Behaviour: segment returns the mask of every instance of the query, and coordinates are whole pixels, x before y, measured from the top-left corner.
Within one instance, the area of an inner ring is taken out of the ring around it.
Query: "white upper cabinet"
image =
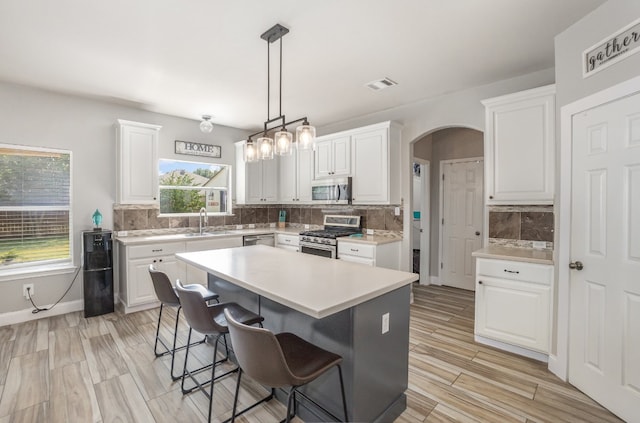
[[[351,176],[351,137],[347,135],[338,136],[331,135],[318,138],[315,143],[315,179],[323,178],[347,176]]]
[[[123,120],[118,120],[116,148],[116,199],[119,204],[150,204],[157,203],[158,187],[158,147],[160,126]]]
[[[485,164],[486,204],[552,204],[554,195],[555,104],[555,84],[482,101],[486,109],[485,154]]]
[[[400,138],[400,129],[389,121],[384,123],[361,128],[352,134],[351,141],[352,175],[352,198],[353,204],[400,204],[400,196],[399,146]],[[392,143],[395,147],[391,148]]]
[[[236,147],[236,200],[237,204],[261,204],[274,203],[278,202],[278,172],[279,162],[277,158],[270,160],[261,160],[257,162],[247,163],[244,161],[243,154],[244,142],[237,142]]]
[[[311,202],[311,182],[313,178],[313,150],[309,149],[305,150],[299,150],[295,149],[291,156],[279,156],[279,202],[285,204],[292,204],[307,203]]]

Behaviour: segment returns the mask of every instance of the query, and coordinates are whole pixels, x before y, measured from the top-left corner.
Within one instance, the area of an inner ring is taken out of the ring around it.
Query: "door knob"
[[[480,236],[481,232],[480,234],[480,231],[476,231],[475,234],[476,236]]]
[[[582,262],[580,261],[570,262],[569,267],[571,269],[575,269],[579,271],[581,271],[584,267]]]

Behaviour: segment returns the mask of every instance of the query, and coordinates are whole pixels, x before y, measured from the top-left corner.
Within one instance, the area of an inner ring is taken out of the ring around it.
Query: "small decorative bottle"
[[[94,225],[94,230],[97,231],[101,230],[101,228],[100,226],[102,222],[102,215],[98,209],[97,208],[92,216],[92,220]]]

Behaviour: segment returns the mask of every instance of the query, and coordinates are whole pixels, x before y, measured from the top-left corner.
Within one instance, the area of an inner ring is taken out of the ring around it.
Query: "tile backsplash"
[[[554,219],[553,206],[537,206],[529,205],[527,206],[493,206],[489,207],[489,243],[495,245],[505,245],[517,247],[531,247],[534,241],[541,241],[546,243],[546,249],[553,249],[554,233]]]
[[[322,226],[324,214],[350,214],[362,216],[362,227],[368,229],[392,231],[402,231],[402,208],[399,216],[394,215],[396,205],[386,206],[328,206],[302,205],[298,206],[273,204],[266,206],[250,206],[238,205],[233,207],[233,215],[209,215],[208,220],[208,227],[232,227],[253,224],[259,227],[264,227],[277,222],[280,209],[286,211],[286,223],[290,226],[296,226],[305,227],[303,225]],[[147,205],[115,205],[113,210],[114,226],[114,231],[197,228],[199,223],[199,216],[159,217],[159,208]]]

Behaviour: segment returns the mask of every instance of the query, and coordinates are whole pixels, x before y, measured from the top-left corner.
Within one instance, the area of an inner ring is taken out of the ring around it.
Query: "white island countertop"
[[[319,319],[360,304],[409,284],[419,278],[417,274],[325,258],[309,254],[298,253],[263,245],[251,246],[175,254],[178,259],[199,268],[257,294],[315,318]]]

